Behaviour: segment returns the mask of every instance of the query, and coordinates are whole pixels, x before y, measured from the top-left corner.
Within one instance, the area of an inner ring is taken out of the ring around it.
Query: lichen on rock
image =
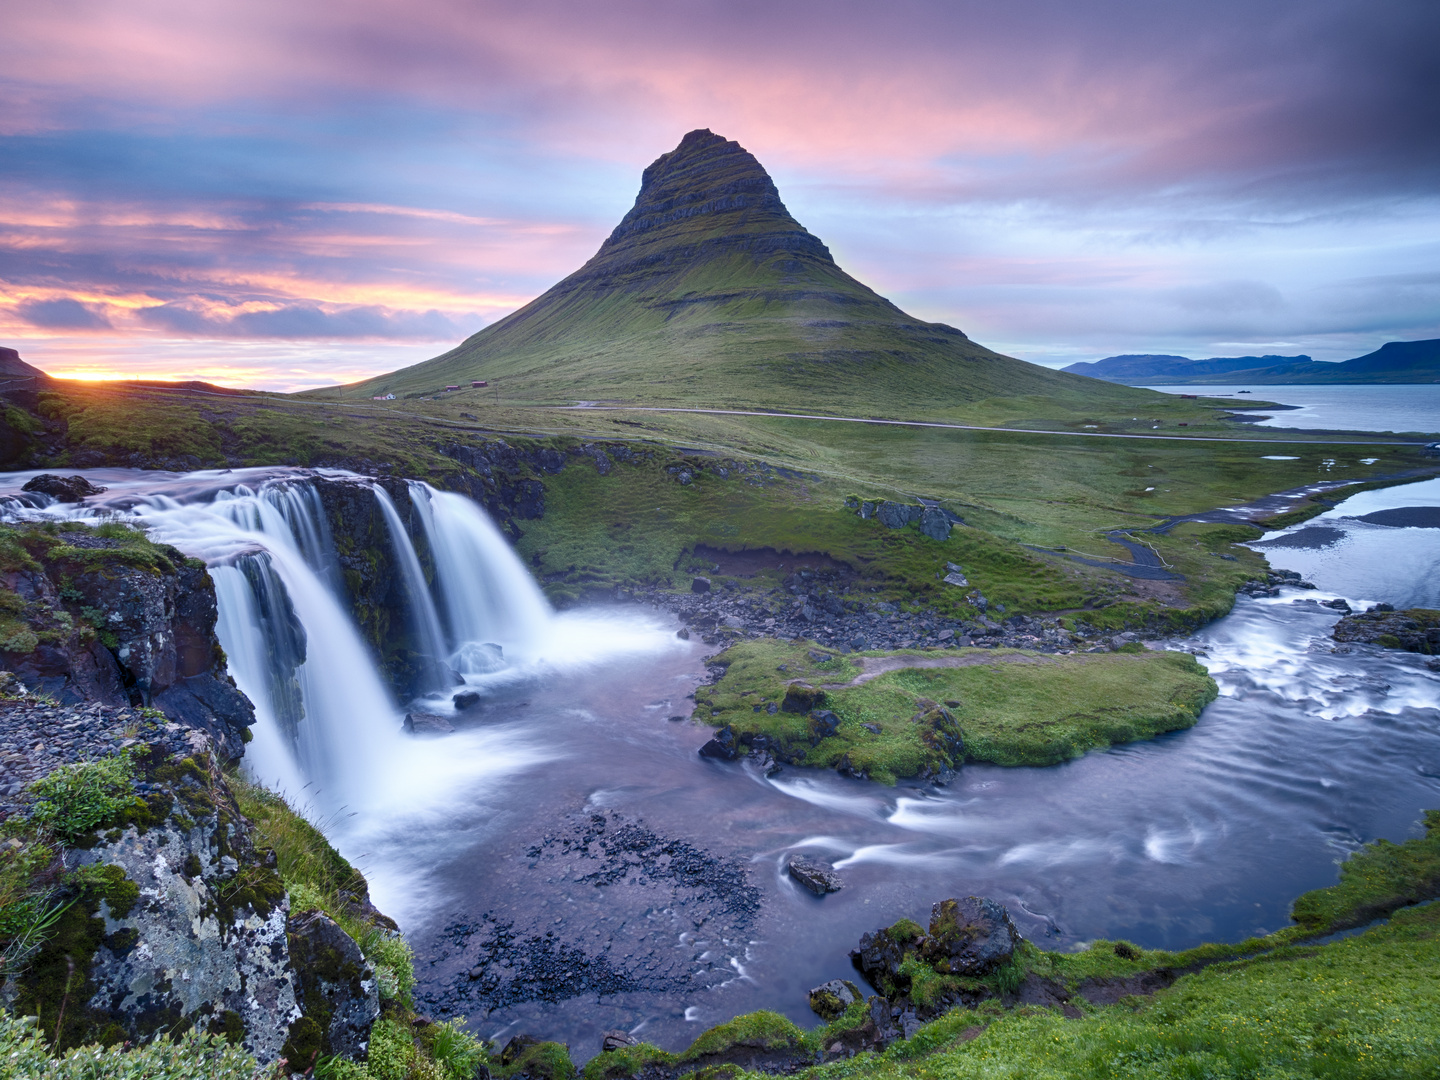
[[[152,812],[105,832],[92,846],[71,848],[64,855],[66,869],[80,877],[119,876],[130,888],[111,891],[88,904],[89,931],[97,941],[88,958],[52,949],[18,983],[17,1006],[32,1006],[45,1023],[53,1009],[57,1025],[66,1009],[62,1047],[96,1039],[140,1038],[187,1023],[232,1036],[262,1062],[278,1057],[285,1027],[300,1015],[286,943],[288,900],[269,853],[253,849],[244,820],[230,803],[221,777],[208,755],[179,757],[157,742],[145,773],[149,787],[168,796],[168,811],[158,818]],[[47,998],[62,964],[71,990],[59,1003]],[[89,996],[75,994],[81,979]]]

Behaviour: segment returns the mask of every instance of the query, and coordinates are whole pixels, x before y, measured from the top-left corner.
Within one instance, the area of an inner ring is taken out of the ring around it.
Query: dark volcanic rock
[[[515,1063],[525,1051],[532,1047],[540,1045],[541,1041],[533,1035],[522,1033],[514,1036],[507,1042],[500,1055],[500,1065],[509,1066]]]
[[[42,474],[33,478],[23,486],[22,490],[48,495],[60,502],[81,502],[85,497],[104,493],[108,488],[91,484],[86,478],[78,475],[63,477],[52,474]]]
[[[74,549],[100,552],[121,546],[120,541],[80,531],[59,533],[63,545],[41,553],[39,569],[19,569],[0,574],[0,583],[25,601],[29,632],[14,633],[0,650],[0,664],[29,688],[47,693],[66,705],[89,701],[108,704],[158,707],[172,719],[208,732],[227,761],[241,757],[246,729],[254,723],[253,707],[234,685],[214,635],[217,612],[214,584],[203,566],[170,547],[158,549],[165,559],[153,569],[118,555],[112,562],[75,558]]]
[[[1008,961],[1021,938],[1003,905],[991,899],[972,897],[945,900],[934,905],[928,934],[909,919],[864,935],[850,957],[855,966],[882,995],[892,1000],[909,993],[910,979],[899,970],[908,957],[918,957],[941,974],[972,976],[988,974]]]
[[[452,702],[457,709],[461,710],[468,709],[480,703],[482,698],[478,692],[466,690],[453,695]]]
[[[1383,647],[1430,655],[1440,654],[1440,611],[1430,609],[1384,610],[1391,605],[1377,605],[1368,612],[1345,615],[1332,630],[1332,637],[1338,642],[1371,644]]]
[[[813,1011],[827,1022],[832,1021],[844,1013],[850,1005],[863,999],[862,993],[855,984],[847,980],[832,980],[808,991],[808,1001]]]
[[[917,925],[902,919],[900,923],[862,935],[857,948],[850,953],[852,962],[870,984],[884,996],[889,997],[908,989],[909,979],[898,972],[908,952],[914,952],[917,942],[923,939],[923,930]]]
[[[387,496],[408,535],[413,539],[422,570],[433,575],[433,557],[424,539],[424,529],[404,481],[392,478],[371,480],[318,476],[309,481],[324,511],[324,528],[334,535],[340,576],[353,618],[399,699],[406,700],[422,693],[453,684],[453,675],[440,670],[436,658],[423,655],[417,628],[410,615],[413,608],[387,519],[379,499]]]
[[[938,541],[943,541],[949,538],[952,527],[950,516],[940,509],[935,507],[927,507],[920,516],[920,530],[926,536]]]
[[[609,1052],[638,1045],[639,1041],[626,1032],[620,1031],[608,1031],[603,1034],[601,1052]]]
[[[291,959],[296,969],[296,998],[305,1014],[319,1025],[323,1034],[322,1053],[357,1058],[363,1055],[372,1025],[379,1015],[378,985],[374,971],[353,939],[322,911],[309,911],[290,918],[287,927]]]
[[[698,576],[692,579],[691,588],[691,592],[697,594],[701,594],[709,592],[711,588],[711,580],[702,576]]]
[[[822,896],[828,893],[840,891],[845,885],[831,863],[797,854],[791,856],[787,864],[787,869],[790,876],[815,895]]]
[[[919,520],[924,512],[923,507],[886,501],[880,504],[875,515],[883,524],[892,529],[900,529],[912,521]]]
[[[793,682],[787,685],[785,694],[780,707],[782,712],[807,713],[822,706],[825,701],[824,692],[810,685],[799,682]]]
[[[841,719],[832,710],[817,710],[811,714],[811,730],[814,738],[821,739],[832,737],[837,733]]]
[[[748,863],[718,856],[680,838],[660,836],[637,821],[611,813],[583,812],[546,822],[536,842],[494,862],[483,894],[505,905],[457,916],[438,933],[417,942],[420,999],[435,1013],[491,1011],[534,1001],[552,1002],[592,995],[692,993],[734,978],[724,942],[745,942],[759,910],[762,892],[748,881]],[[715,954],[698,962],[693,952],[674,948],[678,934],[698,935],[701,927]]]
[[[728,725],[717,731],[715,736],[701,747],[698,752],[700,756],[710,758],[729,761],[735,760],[741,755],[742,749],[732,729]]]
[[[958,899],[949,899],[936,904],[932,910],[929,938],[921,945],[920,953],[942,973],[972,976],[987,974],[1009,960],[1020,937],[1004,906],[990,899],[971,896]]]

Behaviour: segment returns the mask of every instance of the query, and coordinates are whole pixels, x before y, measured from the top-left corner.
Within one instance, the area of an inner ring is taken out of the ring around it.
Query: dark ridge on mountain
[[[12,348],[0,347],[0,379],[11,379],[24,377],[46,379],[50,378],[42,371],[23,361],[18,351]]]
[[[1240,382],[1263,384],[1420,384],[1440,382],[1440,338],[1409,342],[1390,342],[1373,352],[1345,362],[1317,362],[1308,356],[1256,356],[1194,360],[1185,357],[1159,354],[1134,354],[1109,357],[1093,362],[1072,364],[1063,371],[1121,384],[1146,385],[1226,384]]]
[[[1406,342],[1388,342],[1375,351],[1338,365],[1348,373],[1395,373],[1410,372],[1426,375],[1425,382],[1435,381],[1440,374],[1440,338]]]
[[[511,402],[636,401],[672,404],[823,409],[834,412],[924,409],[931,413],[987,398],[1061,394],[1085,404],[1132,400],[1088,381],[996,354],[949,325],[917,320],[840,269],[825,244],[792,218],[771,178],[755,157],[737,143],[698,129],[645,169],[636,202],[588,262],[533,301],[432,360],[337,390],[345,396],[423,396],[484,379]]]

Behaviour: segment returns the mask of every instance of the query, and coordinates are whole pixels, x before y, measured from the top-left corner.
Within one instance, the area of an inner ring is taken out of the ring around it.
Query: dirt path
[[[857,687],[889,672],[909,668],[957,668],[1001,662],[1035,664],[1053,663],[1056,659],[1046,655],[1015,652],[1001,653],[986,651],[950,656],[895,655],[883,657],[853,657],[850,662],[862,668],[861,673],[849,682],[820,684],[819,689],[836,690]]]

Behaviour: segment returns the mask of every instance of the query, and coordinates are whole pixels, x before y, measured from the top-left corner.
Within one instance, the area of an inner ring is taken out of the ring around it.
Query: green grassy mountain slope
[[[1152,395],[1062,373],[999,355],[949,326],[915,319],[841,270],[824,244],[791,217],[770,177],[755,158],[734,142],[699,129],[646,169],[637,202],[590,261],[532,302],[435,359],[338,390],[345,397],[428,395],[481,379],[498,383],[506,401],[568,403],[583,399],[715,407],[750,407],[941,416],[988,398],[1071,397],[1077,409],[1103,405],[1143,408]]]

